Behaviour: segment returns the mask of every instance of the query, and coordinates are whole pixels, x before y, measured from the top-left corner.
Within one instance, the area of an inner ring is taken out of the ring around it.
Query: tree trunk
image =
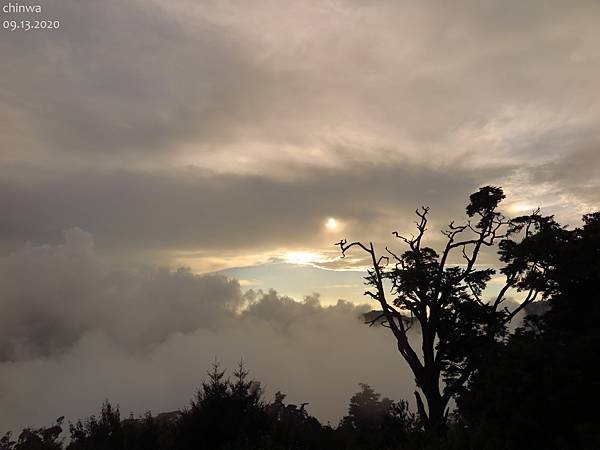
[[[428,375],[428,380],[420,385],[420,387],[425,397],[427,405],[427,413],[424,419],[424,426],[428,435],[437,436],[444,433],[446,424],[445,409],[446,406],[441,394],[439,384],[438,378],[432,375]],[[424,408],[420,396],[417,395],[417,405],[421,411],[418,411],[423,418]]]

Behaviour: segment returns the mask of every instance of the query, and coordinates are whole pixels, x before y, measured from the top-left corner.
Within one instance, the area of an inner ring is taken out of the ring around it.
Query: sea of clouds
[[[93,235],[75,227],[64,232],[64,244],[25,247],[0,259],[0,423],[5,430],[50,424],[58,416],[65,415],[71,420],[97,412],[104,399],[120,404],[123,413],[163,412],[185,407],[216,357],[226,367],[232,369],[242,357],[254,378],[261,380],[269,400],[278,389],[288,394],[289,402],[309,402],[309,412],[334,425],[345,412],[349,397],[358,390],[357,383],[368,382],[385,395],[395,398],[412,396],[413,378],[395,350],[393,338],[384,329],[365,326],[360,317],[369,307],[340,300],[335,306],[322,306],[316,294],[299,301],[274,292],[243,291],[237,280],[218,275],[197,275],[184,268],[174,270],[152,267],[129,269],[118,268],[104,262],[95,251]]]

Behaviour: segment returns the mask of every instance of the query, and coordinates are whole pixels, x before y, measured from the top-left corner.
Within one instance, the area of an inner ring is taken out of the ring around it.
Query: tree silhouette
[[[466,211],[468,217],[465,222],[458,225],[453,222],[442,232],[447,240],[441,254],[423,244],[427,229],[429,208],[424,207],[416,211],[418,217],[416,235],[405,237],[396,232],[392,233],[409,248],[401,254],[385,247],[385,254],[378,254],[373,243],[349,242],[344,239],[338,243],[343,256],[355,246],[368,254],[371,263],[366,282],[371,288],[364,293],[379,303],[381,312],[368,323],[380,323],[392,332],[399,352],[409,365],[415,377],[417,388],[415,396],[420,418],[431,435],[442,431],[446,420],[448,403],[460,390],[483,360],[483,355],[496,345],[496,340],[505,333],[507,323],[521,310],[537,298],[544,267],[538,260],[539,255],[528,251],[545,224],[537,212],[512,222],[498,211],[498,206],[505,197],[501,187],[486,186],[471,195]],[[498,246],[505,282],[495,298],[488,301],[483,299],[483,291],[496,270],[489,268],[480,268],[477,262],[484,248]],[[527,292],[521,305],[510,311],[502,305],[510,288]],[[413,321],[419,325],[421,341],[419,347],[409,340],[408,331]],[[462,259],[462,264],[451,263],[457,253]],[[413,320],[407,322],[407,315]]]
[[[358,383],[362,390],[351,397],[347,416],[342,419],[342,426],[349,427],[360,432],[371,432],[380,429],[383,422],[384,418],[388,413],[393,404],[392,400],[385,398],[381,399],[381,395],[377,393],[367,384],[363,383]]]
[[[180,448],[253,448],[260,439],[266,423],[267,418],[264,405],[261,399],[262,393],[259,383],[247,380],[248,373],[241,361],[234,375],[235,382],[225,377],[225,370],[220,370],[219,363],[215,361],[206,381],[202,382],[201,388],[192,402],[191,409],[185,412],[181,418],[177,435]]]
[[[70,440],[66,446],[57,440],[61,430],[60,423],[51,428],[37,430],[25,429],[16,442],[8,432],[0,440],[0,450],[57,450],[65,448],[69,450],[180,450],[196,449],[219,450],[294,450],[341,449],[334,431],[330,426],[322,426],[318,420],[307,413],[305,402],[299,406],[284,403],[285,395],[278,391],[272,404],[262,401],[262,390],[259,382],[248,379],[248,373],[241,360],[231,380],[215,361],[207,379],[203,381],[188,409],[163,413],[153,417],[149,412],[143,417],[122,418],[118,407],[114,407],[107,401],[103,403],[100,414],[70,425]]]
[[[10,431],[0,438],[0,450],[61,450],[63,447],[62,439],[59,438],[62,431],[62,424],[65,417],[59,417],[53,426],[35,429],[31,428],[27,428],[23,429],[16,442],[11,439]]]
[[[527,252],[522,253],[522,257],[536,255],[537,263],[547,268],[541,279],[528,280],[543,287],[543,296],[549,299],[550,310],[542,316],[531,316],[526,319],[524,327],[518,330],[472,379],[468,390],[462,392],[457,401],[461,417],[469,432],[468,443],[472,448],[491,449],[518,448],[525,441],[530,449],[577,449],[600,448],[600,409],[600,380],[597,375],[598,359],[600,344],[600,300],[597,288],[600,275],[600,212],[583,216],[584,227],[568,230],[558,226],[552,217],[539,218],[544,227],[528,245]]]
[[[124,432],[119,407],[114,408],[107,399],[103,404],[101,410],[99,418],[93,415],[83,422],[80,420],[70,426],[71,441],[68,447],[69,450],[92,449],[96,450],[113,449],[117,450],[126,448],[123,438]]]
[[[348,409],[348,414],[342,418],[338,430],[345,438],[346,447],[353,449],[409,448],[408,444],[415,441],[419,436],[419,425],[414,415],[409,411],[407,401],[394,402],[388,398],[384,398],[366,383],[359,383],[361,390],[351,397]]]

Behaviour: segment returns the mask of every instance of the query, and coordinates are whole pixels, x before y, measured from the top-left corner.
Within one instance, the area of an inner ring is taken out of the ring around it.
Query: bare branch
[[[346,256],[345,253],[351,248],[355,246],[358,246],[368,253],[372,253],[371,252],[365,245],[358,241],[347,244],[347,239],[343,239],[334,245],[341,247],[340,248],[342,252],[342,258]]]
[[[499,292],[493,304],[494,310],[496,310],[499,305],[504,301],[504,296],[508,290],[509,289],[513,286],[515,281],[513,276],[507,276],[506,282],[505,284]]]
[[[386,246],[385,249],[395,260],[399,262],[402,261],[400,257],[396,254],[393,252]]]
[[[365,320],[365,324],[367,324],[371,327],[381,320],[382,318],[385,319],[387,314],[384,312],[379,313],[374,319],[366,321]]]
[[[400,239],[404,242],[414,251],[418,252],[420,248],[421,241],[427,229],[427,224],[428,222],[427,215],[430,209],[429,207],[421,207],[421,212],[418,208],[415,212],[416,214],[420,219],[420,220],[416,222],[418,232],[416,236],[412,234],[410,238],[405,237],[401,235],[396,231],[392,232],[392,233],[396,238]]]
[[[467,283],[467,285],[469,288],[472,294],[480,305],[484,305],[484,304],[481,298],[477,293],[475,289],[472,284],[473,283]]]
[[[536,300],[539,293],[539,291],[534,288],[531,288],[527,296],[523,302],[516,308],[510,313],[507,309],[508,314],[506,318],[504,319],[504,323],[508,323],[522,310],[527,306],[532,303]]]
[[[382,260],[386,260],[386,264],[390,263],[389,262],[389,258],[385,256],[381,256],[378,260],[377,263],[381,268],[381,262]]]

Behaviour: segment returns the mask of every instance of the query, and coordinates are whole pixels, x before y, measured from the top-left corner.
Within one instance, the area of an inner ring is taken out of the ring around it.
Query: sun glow
[[[330,219],[329,217],[325,223],[325,227],[329,230],[332,231],[337,229],[338,227],[338,221],[334,218],[330,217]]]
[[[525,212],[530,212],[535,211],[536,207],[533,203],[523,202],[516,202],[511,204],[507,207],[508,211],[512,214],[517,214]]]
[[[285,255],[285,262],[292,264],[307,264],[320,261],[323,258],[319,254],[311,252],[299,251],[289,252]]]

